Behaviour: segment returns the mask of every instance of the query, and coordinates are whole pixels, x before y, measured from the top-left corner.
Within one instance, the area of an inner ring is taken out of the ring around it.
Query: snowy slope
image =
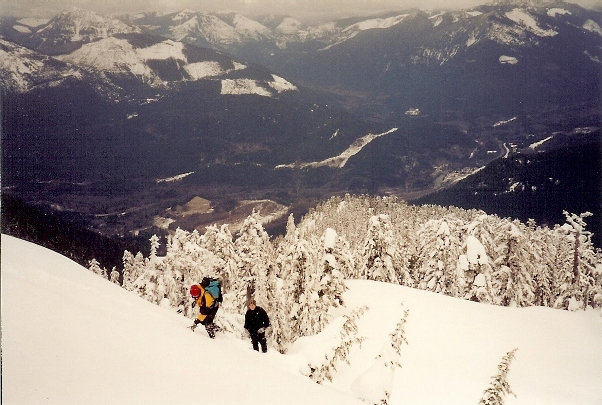
[[[48,86],[56,85],[67,78],[72,77],[76,79],[82,79],[82,72],[70,65],[59,63],[26,48],[4,40],[0,38],[0,84],[2,88],[10,91],[20,93],[29,91],[35,86],[40,84]]]
[[[301,375],[288,371],[279,355],[272,353],[263,358],[249,348],[249,344],[230,337],[212,341],[202,332],[193,333],[186,328],[192,321],[153,305],[98,277],[69,260],[43,248],[2,235],[2,404],[169,404],[198,404],[201,400],[205,403],[226,404],[243,404],[250,398],[261,398],[268,403],[304,404],[309,402],[339,404],[355,403],[350,396],[316,384]]]
[[[199,403],[200,399],[208,403],[236,404],[256,401],[266,404],[344,404],[361,403],[353,397],[378,390],[380,381],[360,390],[367,370],[374,370],[374,360],[406,308],[410,310],[405,330],[408,343],[402,347],[401,368],[393,378],[391,403],[428,404],[458,404],[477,403],[503,354],[518,347],[517,356],[510,366],[509,383],[517,397],[507,396],[505,404],[598,404],[602,399],[602,350],[599,344],[602,333],[600,312],[567,312],[542,308],[515,309],[483,305],[389,284],[361,281],[348,281],[350,289],[344,296],[348,311],[366,305],[369,309],[358,322],[359,334],[367,339],[349,355],[350,365],[342,364],[332,383],[316,384],[300,374],[310,360],[320,358],[339,332],[336,321],[318,336],[299,339],[285,356],[271,351],[266,355],[253,352],[248,341],[225,334],[212,342],[202,331],[191,333],[187,328],[189,320],[151,304],[96,276],[56,253],[2,234],[2,402],[8,404],[130,404]],[[202,366],[203,362],[212,363],[213,372]]]

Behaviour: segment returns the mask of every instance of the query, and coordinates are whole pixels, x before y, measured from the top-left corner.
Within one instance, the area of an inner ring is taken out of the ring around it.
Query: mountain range
[[[290,17],[267,17],[254,20],[235,14],[206,14],[184,11],[176,14],[135,16],[132,21],[147,30],[177,40],[222,50],[268,67],[297,82],[316,87],[336,88],[340,91],[369,93],[372,97],[360,104],[373,110],[375,102],[387,118],[393,119],[410,108],[419,108],[432,114],[440,114],[457,108],[460,102],[465,114],[507,114],[553,107],[566,102],[595,101],[598,95],[588,90],[598,84],[598,71],[602,55],[600,48],[600,14],[565,2],[501,2],[458,11],[410,10],[362,18],[351,18],[308,25]]]
[[[2,90],[2,194],[10,193],[32,204],[52,208],[60,214],[109,236],[157,232],[157,220],[163,218],[168,229],[202,227],[210,223],[233,221],[232,212],[246,212],[247,201],[273,200],[299,215],[315,201],[337,193],[392,193],[410,199],[447,187],[496,160],[530,152],[541,156],[559,149],[599,147],[602,14],[563,2],[500,2],[459,11],[413,10],[315,23],[302,22],[290,16],[249,17],[234,13],[202,13],[187,10],[170,14],[146,13],[111,18],[80,9],[65,11],[48,20],[19,17],[0,18],[0,86]],[[557,192],[575,196],[562,209],[589,209],[600,218],[599,194],[586,199],[573,181],[562,181]],[[599,165],[583,171],[569,160],[563,169],[590,184],[601,177]],[[175,209],[200,196],[211,202],[208,212],[183,215]],[[507,166],[498,164],[491,178],[508,179]],[[555,159],[542,159],[548,163],[537,168],[543,174]],[[460,197],[445,202],[462,206]],[[564,142],[544,142],[552,136]]]

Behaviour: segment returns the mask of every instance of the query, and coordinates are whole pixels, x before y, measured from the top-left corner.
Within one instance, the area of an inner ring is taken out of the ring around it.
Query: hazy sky
[[[490,0],[0,0],[0,14],[6,15],[50,17],[62,10],[77,7],[109,14],[113,13],[143,11],[176,11],[184,8],[203,11],[239,11],[250,15],[270,13],[279,14],[287,14],[300,17],[309,16],[320,16],[329,17],[335,15],[350,15],[360,13],[366,14],[386,10],[397,10],[413,7],[425,9],[432,8],[465,8],[490,2]],[[602,0],[569,0],[585,6],[602,6]]]

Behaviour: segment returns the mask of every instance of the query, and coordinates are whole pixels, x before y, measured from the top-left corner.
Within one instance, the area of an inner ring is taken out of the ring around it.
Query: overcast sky
[[[51,17],[61,10],[77,7],[108,14],[125,12],[150,11],[175,11],[187,8],[188,9],[204,11],[238,11],[249,15],[270,13],[277,14],[286,14],[300,17],[319,16],[329,17],[335,15],[345,16],[360,13],[365,14],[388,10],[400,10],[406,8],[416,7],[424,9],[433,8],[466,8],[477,5],[489,3],[491,0],[0,0],[0,15]],[[569,0],[585,6],[602,6],[602,0]]]

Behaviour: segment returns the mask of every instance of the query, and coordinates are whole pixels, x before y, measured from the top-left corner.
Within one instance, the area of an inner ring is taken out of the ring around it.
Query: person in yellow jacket
[[[193,307],[198,306],[200,312],[194,322],[194,324],[189,328],[194,331],[196,327],[200,324],[204,325],[209,337],[213,339],[215,337],[215,333],[219,328],[213,321],[219,308],[219,304],[210,293],[206,290],[202,284],[195,284],[190,287],[190,293],[194,301],[192,305]]]

